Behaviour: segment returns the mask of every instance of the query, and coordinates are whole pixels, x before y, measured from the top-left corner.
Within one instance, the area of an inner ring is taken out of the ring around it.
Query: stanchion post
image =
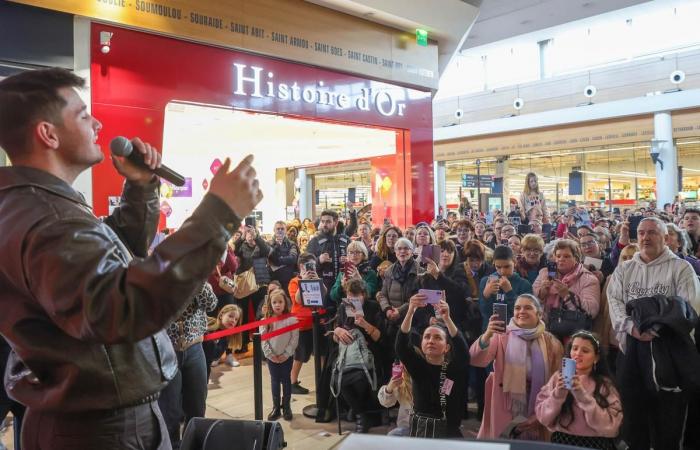
[[[303,409],[303,415],[310,418],[314,418],[317,416],[320,403],[320,391],[319,387],[321,383],[322,370],[321,366],[320,343],[320,313],[315,309],[312,313],[312,323],[313,327],[312,331],[313,341],[313,347],[315,371],[315,393],[316,401],[315,405],[309,405]]]
[[[262,359],[263,353],[261,343],[261,334],[257,332],[253,334],[253,346],[254,350],[253,354],[254,370],[254,400],[255,420],[262,420],[263,418],[262,378]]]

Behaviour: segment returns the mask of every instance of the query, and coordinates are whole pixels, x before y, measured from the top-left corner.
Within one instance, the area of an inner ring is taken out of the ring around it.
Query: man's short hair
[[[325,216],[330,216],[334,219],[333,220],[337,222],[339,218],[338,213],[332,210],[323,210],[321,214],[320,213],[320,217]]]
[[[654,222],[663,235],[667,235],[668,233],[668,228],[665,222],[664,222],[660,219],[657,217],[646,217],[640,221],[638,228],[645,222]]]
[[[700,209],[696,208],[686,208],[683,215],[683,218],[685,218],[686,214],[693,214],[700,215]]]
[[[514,259],[514,255],[512,250],[509,246],[503,245],[499,245],[495,247],[493,254],[493,258],[492,256],[493,261],[500,260],[510,260]]]
[[[67,104],[65,99],[58,93],[59,89],[69,87],[83,88],[86,81],[66,69],[56,68],[50,68],[23,72],[0,81],[0,145],[7,153],[11,159],[19,155],[27,149],[30,139],[32,126],[41,121],[47,121],[56,124],[62,124],[61,111]]]

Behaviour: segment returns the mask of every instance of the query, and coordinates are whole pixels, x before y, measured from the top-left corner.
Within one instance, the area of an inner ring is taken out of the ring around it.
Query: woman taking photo
[[[390,226],[381,233],[376,245],[376,252],[370,259],[370,269],[377,271],[377,267],[384,261],[389,261],[392,263],[396,262],[396,254],[394,248],[397,240],[402,236],[402,232],[398,227]]]
[[[557,308],[573,310],[578,309],[582,310],[592,319],[597,316],[600,305],[600,283],[597,277],[590,272],[581,264],[582,258],[580,248],[575,241],[567,239],[560,239],[555,242],[553,251],[556,264],[556,272],[551,277],[547,267],[541,270],[533,286],[533,292],[544,301],[545,323],[551,310]],[[557,336],[562,340],[567,336]]]
[[[621,401],[607,370],[607,365],[597,337],[588,331],[580,331],[572,335],[572,340],[567,347],[566,355],[577,363],[571,389],[567,389],[561,372],[556,372],[538,394],[536,402],[536,418],[553,433],[551,437],[552,442],[580,447],[604,450],[612,450],[616,448],[614,439],[618,434],[623,416]]]
[[[360,240],[350,242],[347,248],[347,270],[340,271],[330,292],[331,299],[339,306],[341,301],[346,295],[347,289],[347,285],[351,280],[356,279],[364,281],[366,288],[367,298],[374,298],[378,288],[378,280],[376,272],[370,268],[367,262],[367,250],[365,246]]]
[[[410,300],[406,315],[401,325],[396,342],[396,352],[412,379],[412,388],[414,403],[414,413],[410,419],[410,435],[415,437],[444,438],[463,437],[459,429],[467,400],[466,393],[467,372],[469,364],[469,356],[465,340],[450,317],[448,304],[443,300],[434,307],[448,330],[439,325],[428,326],[422,334],[419,353],[410,343],[409,335],[414,314],[420,308],[426,307],[426,296],[417,293]]]
[[[514,308],[514,317],[509,320],[508,326],[495,314],[491,316],[486,332],[470,347],[471,365],[478,367],[486,367],[493,361],[493,371],[486,380],[486,398],[483,418],[478,435],[479,439],[497,439],[514,419],[523,420],[513,430],[511,436],[519,439],[532,440],[546,440],[546,432],[535,416],[535,400],[540,389],[559,368],[563,351],[561,343],[552,335],[546,331],[542,318],[542,308],[537,298],[530,294],[523,294],[517,298]]]

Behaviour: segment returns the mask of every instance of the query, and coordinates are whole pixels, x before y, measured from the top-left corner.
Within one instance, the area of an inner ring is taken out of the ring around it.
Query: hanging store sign
[[[378,79],[432,89],[438,88],[438,49],[435,42],[427,40],[425,45],[419,44],[412,34],[328,9],[302,0],[166,0],[154,1],[132,0],[10,0],[19,3],[49,9],[193,40],[333,69]]]
[[[324,81],[318,81],[312,86],[302,86],[296,81],[277,82],[273,71],[265,71],[264,67],[250,66],[240,63],[234,63],[234,95],[261,98],[265,97],[276,98],[283,101],[302,102],[335,108],[340,110],[353,108],[359,111],[375,111],[384,117],[399,116],[404,116],[406,104],[398,99],[391,90],[362,88],[355,94],[338,91],[330,86],[326,86]]]

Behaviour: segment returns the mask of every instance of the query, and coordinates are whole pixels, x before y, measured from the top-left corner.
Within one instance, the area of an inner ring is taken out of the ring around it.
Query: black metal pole
[[[254,400],[255,420],[263,420],[263,408],[262,385],[262,358],[263,354],[261,344],[261,336],[259,332],[253,333],[253,345],[254,351],[253,355],[254,369]]]
[[[321,383],[322,370],[321,365],[321,357],[319,349],[320,347],[320,315],[316,309],[312,313],[312,320],[313,328],[312,332],[313,340],[314,366],[315,364],[315,398],[316,402],[315,405],[309,405],[303,409],[304,416],[314,418],[317,416],[320,403],[320,391],[319,387]]]
[[[477,191],[478,203],[479,213],[483,212],[482,211],[481,189],[480,176],[480,161],[478,160],[476,161],[477,171]]]

